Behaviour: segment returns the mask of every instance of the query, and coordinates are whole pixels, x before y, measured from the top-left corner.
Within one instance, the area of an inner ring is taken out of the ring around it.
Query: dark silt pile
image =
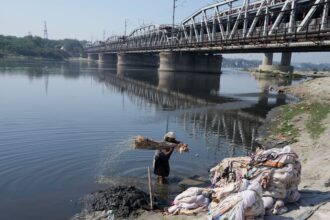
[[[119,186],[115,187],[109,188],[108,189],[95,192],[86,196],[82,199],[82,203],[86,211],[90,213],[100,211],[105,211],[112,210],[116,218],[127,218],[135,214],[137,210],[144,209],[148,209],[149,201],[149,195],[146,193],[132,186]]]

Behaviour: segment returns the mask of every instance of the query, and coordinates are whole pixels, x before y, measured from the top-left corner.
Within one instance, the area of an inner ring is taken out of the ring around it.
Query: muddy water
[[[175,184],[183,178],[198,175],[207,177],[207,169],[224,157],[247,154],[253,147],[253,137],[257,135],[257,129],[269,109],[287,102],[287,97],[268,92],[269,85],[278,84],[289,84],[287,80],[267,80],[262,77],[255,77],[239,70],[225,69],[222,75],[160,72],[155,69],[127,68],[113,68],[85,62],[64,63],[26,62],[2,62],[0,70],[0,206],[1,219],[67,219],[79,211],[78,199],[85,194],[112,184],[126,184],[146,187],[147,166],[152,166],[153,151],[134,151],[130,145],[133,136],[140,134],[160,140],[166,131],[171,130],[176,132],[178,139],[188,143],[191,149],[190,153],[180,155],[176,152],[171,159],[171,168],[170,185],[156,190],[161,195],[170,197],[177,189]]]

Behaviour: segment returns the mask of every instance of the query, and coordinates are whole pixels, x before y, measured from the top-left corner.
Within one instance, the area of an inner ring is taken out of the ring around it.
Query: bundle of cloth
[[[173,148],[177,150],[180,154],[189,152],[189,148],[187,144],[176,141],[177,143],[165,141],[157,141],[147,138],[143,136],[139,135],[134,138],[134,147],[135,149],[152,150],[160,150],[164,149]]]
[[[242,179],[246,174],[248,172],[248,168],[251,161],[251,157],[234,157],[230,158],[226,158],[222,160],[219,164],[211,169],[210,170],[210,179],[213,186],[214,187],[223,187],[230,183],[235,182]]]
[[[298,191],[298,186],[301,180],[301,165],[299,160],[297,154],[292,151],[290,145],[283,148],[275,148],[257,151],[255,155],[252,156],[250,164],[251,168],[245,176],[246,179],[257,181],[261,184],[263,190],[262,193],[265,209],[273,214],[281,214],[287,212],[287,208],[285,207],[285,203],[292,203],[298,201],[300,198],[300,194]]]
[[[297,202],[300,198],[298,190],[298,186],[300,182],[301,170],[301,165],[296,154],[291,149],[289,145],[283,148],[275,148],[267,150],[258,150],[250,157],[225,158],[221,163],[210,170],[210,176],[214,189],[215,195],[209,209],[209,215],[210,219],[252,219],[260,217],[266,212],[270,214],[281,214],[287,211],[285,203]],[[260,209],[264,210],[261,213]],[[252,213],[250,210],[254,210]]]
[[[265,213],[263,202],[261,195],[262,190],[260,184],[243,179],[234,183],[230,183],[224,187],[219,187],[214,189],[213,199],[209,206],[208,210],[208,220],[218,219],[239,220],[260,218],[262,219]]]
[[[182,214],[190,215],[192,214],[196,214],[200,212],[206,211],[208,206],[210,202],[210,193],[211,193],[210,189],[205,188],[191,187],[186,190],[177,196],[173,202],[173,205],[168,209],[168,213],[175,215]]]

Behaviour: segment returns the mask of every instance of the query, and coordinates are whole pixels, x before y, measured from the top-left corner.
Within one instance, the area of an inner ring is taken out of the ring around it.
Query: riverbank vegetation
[[[27,57],[34,57],[50,59],[61,60],[66,59],[72,57],[79,57],[83,52],[83,48],[86,43],[85,41],[80,41],[71,39],[57,40],[53,40],[45,39],[35,36],[16,37],[12,36],[6,36],[0,35],[0,57],[22,56]]]
[[[327,116],[330,112],[330,103],[311,103],[303,102],[298,104],[288,105],[281,107],[280,112],[281,112],[276,120],[276,122],[272,128],[274,134],[278,136],[283,136],[292,139],[296,138],[299,133],[297,126],[295,126],[296,123],[303,114],[307,115],[308,119],[304,125],[310,135],[312,139],[318,139],[321,134],[325,131],[325,126],[321,123]]]

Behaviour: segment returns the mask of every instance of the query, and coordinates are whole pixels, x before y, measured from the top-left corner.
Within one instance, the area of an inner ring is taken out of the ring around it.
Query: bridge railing
[[[208,34],[203,34],[198,37],[194,36],[187,38],[171,38],[167,35],[166,37],[171,39],[167,41],[156,40],[157,35],[152,35],[144,37],[140,37],[126,40],[125,42],[121,41],[101,44],[101,45],[86,48],[86,52],[115,52],[138,51],[159,51],[169,49],[175,49],[179,50],[186,49],[211,48],[220,48],[235,46],[269,44],[278,44],[294,42],[319,41],[326,40],[330,40],[330,22],[327,22],[325,27],[321,28],[321,24],[317,21],[306,27],[304,31],[298,31],[298,27],[293,28],[291,32],[288,27],[282,25],[275,29],[272,34],[264,32],[263,28],[256,28],[252,34],[247,37],[243,37],[242,30],[238,30],[235,34],[230,37],[223,38],[222,34],[218,32],[214,34],[210,41]],[[179,36],[183,34],[178,30],[173,36]]]

